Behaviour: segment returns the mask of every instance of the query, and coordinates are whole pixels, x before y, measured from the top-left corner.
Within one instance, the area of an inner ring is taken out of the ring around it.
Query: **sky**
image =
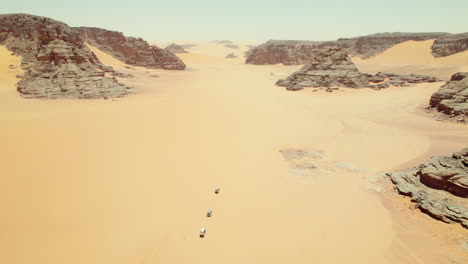
[[[0,14],[17,13],[26,13],[54,18],[71,26],[93,26],[123,32],[126,36],[141,37],[149,41],[191,40],[196,41],[219,40],[246,40],[262,42],[271,39],[320,40],[334,40],[341,37],[352,37],[380,32],[444,32],[459,33],[468,31],[468,0],[460,0],[320,0],[197,0],[80,0],[1,0]]]

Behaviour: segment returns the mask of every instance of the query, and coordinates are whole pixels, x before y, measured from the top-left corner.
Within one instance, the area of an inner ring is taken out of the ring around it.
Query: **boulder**
[[[397,172],[386,173],[391,179],[399,193],[410,196],[420,209],[424,212],[435,218],[448,223],[458,222],[468,229],[468,148],[465,148],[460,151],[455,153],[451,156],[435,156],[417,167]]]

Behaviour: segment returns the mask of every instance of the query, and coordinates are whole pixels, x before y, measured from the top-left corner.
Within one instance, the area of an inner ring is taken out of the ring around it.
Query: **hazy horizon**
[[[466,32],[468,1],[449,0],[442,3],[417,0],[412,2],[402,0],[388,1],[370,1],[360,0],[351,2],[347,1],[331,0],[326,3],[318,1],[292,0],[288,1],[282,0],[274,1],[258,0],[230,2],[221,2],[212,0],[166,1],[133,0],[131,5],[122,0],[96,2],[88,0],[77,1],[65,0],[51,0],[46,3],[29,0],[19,0],[5,3],[0,8],[0,14],[25,13],[48,17],[64,22],[71,26],[81,26],[98,27],[123,32],[126,36],[141,37],[149,41],[164,41],[187,40],[198,41],[221,40],[246,40],[262,42],[271,39],[312,40],[333,40],[346,37],[353,37],[383,32],[440,32],[459,33]],[[64,7],[70,8],[70,12],[63,12]]]

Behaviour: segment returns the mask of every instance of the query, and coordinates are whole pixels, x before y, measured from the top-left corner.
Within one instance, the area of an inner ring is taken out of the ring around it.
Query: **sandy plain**
[[[11,55],[4,47],[0,47],[0,160],[0,209],[0,263],[70,264],[97,263],[101,264],[154,263],[446,263],[466,263],[468,255],[459,245],[468,235],[460,226],[440,223],[413,210],[408,200],[393,193],[387,180],[378,176],[383,172],[418,164],[432,155],[450,153],[468,145],[468,126],[436,121],[423,111],[431,95],[442,83],[428,84],[377,91],[344,89],[333,93],[304,91],[290,92],[273,84],[301,67],[279,65],[257,66],[244,64],[242,58],[226,59],[211,55],[212,47],[199,44],[196,53],[178,54],[188,66],[186,71],[151,70],[135,67],[126,69],[124,64],[93,48],[101,60],[121,72],[134,74],[135,78],[119,80],[138,89],[140,93],[124,98],[109,100],[25,100],[14,90],[18,69],[8,69],[8,65],[19,65],[21,59]],[[312,151],[323,155],[323,159],[313,160],[321,171],[313,175],[299,175],[291,171],[291,164],[279,152],[290,148]],[[413,42],[400,45],[371,60],[357,63],[359,67],[383,67],[410,67],[408,62],[386,62],[383,56],[398,49],[412,48]],[[197,236],[201,227],[208,229],[204,240]],[[213,217],[205,218],[206,210],[213,210]],[[212,193],[215,187],[222,188],[219,196]],[[445,67],[441,64],[439,73],[445,73]]]

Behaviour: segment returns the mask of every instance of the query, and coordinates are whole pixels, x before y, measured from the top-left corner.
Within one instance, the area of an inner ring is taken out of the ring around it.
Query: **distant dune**
[[[379,72],[391,72],[403,74],[407,74],[412,73],[432,75],[441,79],[448,80],[452,74],[459,72],[468,71],[468,50],[444,57],[436,58],[431,54],[431,46],[435,40],[427,40],[425,41],[408,41],[394,46],[385,51],[381,54],[369,59],[362,59],[357,57],[353,57],[353,61],[357,66],[360,71],[366,72],[372,74]]]

